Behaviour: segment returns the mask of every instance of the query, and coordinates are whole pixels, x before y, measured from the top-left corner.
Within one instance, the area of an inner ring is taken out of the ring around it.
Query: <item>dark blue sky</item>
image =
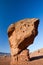
[[[29,50],[32,51],[36,50],[42,48],[43,48],[43,38],[42,40],[43,36],[43,0],[0,0],[0,52],[10,52],[9,44],[8,39],[7,33],[7,29],[10,24],[22,19],[27,18],[39,18],[40,19],[39,32],[38,36],[35,38],[34,44],[27,48],[31,49]]]

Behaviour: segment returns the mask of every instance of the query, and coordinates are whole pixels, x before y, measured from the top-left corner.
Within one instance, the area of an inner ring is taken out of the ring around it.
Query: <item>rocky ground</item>
[[[14,62],[15,64],[13,65],[43,65],[43,49],[41,49],[32,53],[30,53],[30,61],[22,61]],[[0,56],[0,65],[10,65],[10,59],[12,58],[5,56]]]

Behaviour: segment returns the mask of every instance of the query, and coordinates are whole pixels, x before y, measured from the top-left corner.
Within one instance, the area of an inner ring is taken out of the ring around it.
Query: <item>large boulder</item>
[[[8,36],[10,44],[11,54],[13,56],[17,55],[18,54],[28,47],[28,46],[32,44],[35,38],[38,33],[38,29],[39,19],[33,18],[31,19],[27,19],[21,20],[15,23],[10,25],[8,29]]]

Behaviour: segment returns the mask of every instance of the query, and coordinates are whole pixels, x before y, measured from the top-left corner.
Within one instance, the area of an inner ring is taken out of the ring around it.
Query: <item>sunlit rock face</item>
[[[11,50],[11,55],[12,57],[17,57],[17,56],[20,56],[21,53],[23,54],[22,52],[25,50],[26,51],[26,49],[28,46],[32,44],[36,36],[37,36],[38,33],[38,24],[39,24],[39,19],[33,18],[32,19],[24,19],[24,20],[21,20],[13,24],[10,25],[8,29],[8,39],[9,39],[9,43],[10,43],[10,50]],[[27,53],[24,53],[24,55],[26,56],[25,54],[27,54]],[[28,57],[28,56],[27,56]],[[18,59],[18,58],[17,59]],[[25,59],[25,58],[24,59]]]

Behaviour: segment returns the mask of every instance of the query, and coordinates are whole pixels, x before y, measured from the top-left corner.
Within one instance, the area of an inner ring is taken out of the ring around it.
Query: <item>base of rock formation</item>
[[[11,56],[11,65],[18,63],[19,61],[24,62],[25,61],[29,61],[29,57],[30,59],[29,55],[29,51],[30,50],[26,49],[24,50],[19,54],[15,56]]]

